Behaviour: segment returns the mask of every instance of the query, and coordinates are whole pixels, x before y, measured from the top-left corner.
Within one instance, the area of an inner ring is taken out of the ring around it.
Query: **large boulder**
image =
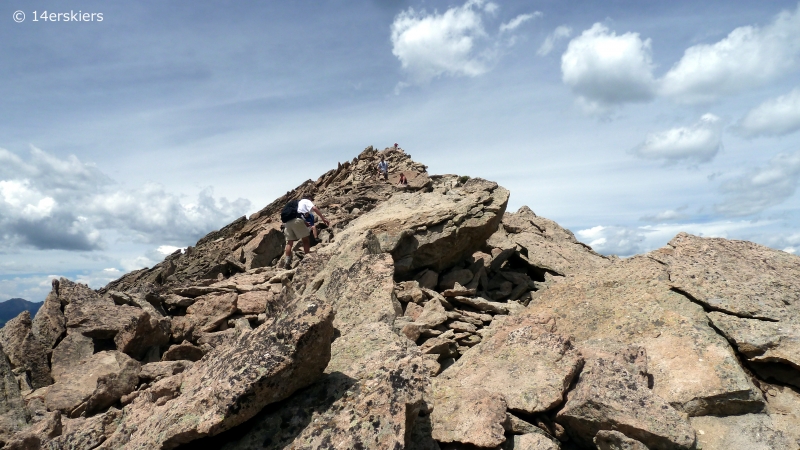
[[[453,265],[482,246],[486,239],[497,229],[507,204],[509,192],[495,183],[477,178],[468,180],[462,187],[440,185],[431,192],[399,193],[379,205],[375,209],[353,221],[337,240],[352,241],[354,236],[362,236],[368,229],[374,234],[379,250],[391,254],[395,262],[396,273],[402,277],[424,267],[438,272]]]
[[[48,385],[53,382],[50,372],[48,357],[50,350],[32,331],[32,324],[29,311],[24,311],[16,317],[8,321],[0,330],[0,345],[7,356],[12,367],[28,374],[30,379],[25,382],[29,382],[32,389],[37,389]]]
[[[27,410],[25,404],[21,395],[18,383],[12,371],[11,365],[5,353],[0,348],[0,442],[6,442],[10,436],[26,427],[29,419]]]
[[[580,369],[583,361],[569,339],[555,332],[555,322],[551,317],[513,316],[492,325],[493,334],[468,351],[453,365],[440,374],[437,380],[436,389],[449,389],[453,386],[465,389],[481,389],[502,395],[510,409],[532,414],[550,410],[563,402],[565,392]],[[434,431],[439,424],[434,421]]]
[[[118,401],[121,397],[133,391],[138,383],[139,379],[140,364],[126,354],[116,351],[104,351],[89,356],[73,365],[68,371],[59,375],[59,381],[48,388],[44,403],[50,411],[57,410],[71,417],[79,416],[85,413],[90,414],[106,408]]]
[[[186,371],[174,376],[183,378],[177,398],[158,401],[161,397],[151,392],[155,385],[127,406],[116,430],[102,446],[108,448],[148,449],[153,448],[173,448],[205,436],[214,435],[233,427],[249,419],[266,405],[283,399],[319,378],[330,358],[330,344],[333,334],[333,310],[313,297],[301,298],[283,313],[283,317],[241,335],[230,345],[218,347]],[[168,377],[158,383],[168,382],[172,377]]]
[[[437,441],[445,443],[455,442],[474,445],[480,447],[496,447],[505,442],[503,423],[505,422],[507,405],[502,395],[495,392],[491,392],[478,388],[464,388],[446,383],[434,383],[434,399],[435,407],[431,415],[432,429],[432,437]]]
[[[248,270],[267,266],[271,264],[274,259],[279,257],[284,253],[285,239],[284,235],[276,225],[260,232],[244,246],[243,251],[245,268]]]
[[[617,346],[638,346],[646,349],[648,373],[653,377],[653,393],[665,400],[673,407],[690,415],[725,414],[737,414],[762,410],[765,403],[760,392],[742,368],[728,342],[709,325],[705,310],[685,296],[672,290],[669,284],[669,275],[664,265],[645,257],[635,257],[613,263],[600,273],[580,274],[565,278],[537,295],[523,315],[549,314],[555,317],[559,333],[573,336],[578,347],[593,343],[610,348]]]
[[[66,331],[66,321],[62,309],[62,305],[59,296],[60,290],[62,285],[66,286],[70,282],[63,278],[58,282],[54,284],[53,290],[47,295],[45,300],[33,319],[32,324],[32,333],[37,336],[44,347],[51,350]]]
[[[642,348],[627,348],[612,352],[586,348],[583,353],[587,360],[574,389],[569,392],[566,404],[558,413],[556,419],[567,428],[575,440],[590,447],[600,430],[617,430],[646,445],[650,449],[692,449],[695,443],[695,433],[686,419],[648,388],[646,356]]]

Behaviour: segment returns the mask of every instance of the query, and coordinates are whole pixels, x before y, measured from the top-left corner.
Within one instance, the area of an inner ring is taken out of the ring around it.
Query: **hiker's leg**
[[[303,238],[302,239],[302,240],[304,252],[306,254],[310,253],[310,244],[309,237],[307,236]]]
[[[286,245],[285,247],[285,251],[284,253],[287,257],[291,255],[292,248],[294,244],[295,241],[293,240],[288,240]]]
[[[318,238],[318,231],[316,225],[315,225],[311,227],[312,232],[315,240],[319,239]]]

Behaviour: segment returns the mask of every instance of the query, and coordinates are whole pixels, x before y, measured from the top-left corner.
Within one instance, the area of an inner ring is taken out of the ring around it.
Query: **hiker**
[[[384,180],[388,180],[388,164],[385,160],[385,156],[381,156],[381,159],[377,166],[378,168],[379,174],[382,175]]]
[[[300,201],[292,200],[285,205],[281,213],[281,219],[284,225],[284,233],[286,238],[285,257],[284,268],[290,269],[292,261],[292,250],[295,241],[302,240],[304,253],[307,254],[310,252],[309,231],[303,216],[313,211],[318,215],[327,226],[329,222],[324,216],[318,208],[313,204],[314,194],[305,194]]]
[[[401,172],[400,177],[398,183],[399,186],[406,186],[408,185],[408,181],[403,172],[402,174]]]

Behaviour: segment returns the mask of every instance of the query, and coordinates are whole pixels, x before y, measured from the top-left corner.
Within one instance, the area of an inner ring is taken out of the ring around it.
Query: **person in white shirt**
[[[306,255],[310,252],[309,231],[303,216],[312,211],[316,213],[325,224],[329,226],[329,222],[317,207],[313,204],[314,194],[307,194],[298,202],[297,211],[297,217],[284,223],[284,233],[287,241],[285,249],[285,261],[284,266],[287,270],[291,267],[292,257],[292,251],[295,241],[302,240],[304,251]]]
[[[378,164],[377,167],[380,175],[382,176],[384,180],[388,180],[388,164],[383,156],[381,156],[381,160]]]

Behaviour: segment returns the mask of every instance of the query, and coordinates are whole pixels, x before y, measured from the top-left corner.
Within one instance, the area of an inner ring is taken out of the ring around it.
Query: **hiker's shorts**
[[[296,241],[309,236],[310,232],[303,219],[301,218],[297,218],[290,221],[284,223],[285,228],[284,233],[287,241]]]

